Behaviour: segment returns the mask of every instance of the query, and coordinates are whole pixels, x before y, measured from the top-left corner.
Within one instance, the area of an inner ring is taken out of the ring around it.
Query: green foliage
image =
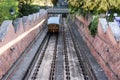
[[[92,22],[90,23],[89,28],[90,31],[92,36],[94,37],[95,36],[97,32],[98,20],[98,16],[95,16]]]
[[[70,13],[74,13],[78,10],[77,9],[76,7],[69,6],[69,9],[68,9]]]
[[[84,15],[83,16],[87,14],[97,15],[102,13],[106,13],[107,11],[111,10],[110,14],[111,14],[108,19],[109,21],[113,21],[114,16],[113,15],[114,13],[118,13],[120,16],[120,0],[69,0],[68,2],[69,6],[68,4],[69,8],[69,11],[72,13],[76,14],[76,13],[80,15]],[[98,18],[96,18],[98,17],[94,18],[89,27],[90,30],[92,35],[93,35],[94,37],[97,32]]]
[[[82,11],[83,12],[89,12],[93,14],[97,14],[104,13],[109,10],[111,9],[120,10],[120,0],[70,0],[68,1],[69,5],[69,8],[72,8],[69,10],[73,12],[71,13],[75,12],[73,13],[80,12],[77,10],[81,9]],[[85,13],[81,13],[83,14]]]
[[[20,13],[22,13],[18,16],[28,16],[30,14],[35,13],[39,11],[39,6],[35,5],[25,4],[23,4],[21,10],[20,8]]]
[[[72,13],[74,13],[83,8],[81,8],[83,5],[83,1],[75,0],[70,0],[68,1],[69,5],[68,4],[69,7],[69,11]]]
[[[35,0],[18,0],[20,4],[30,4]]]
[[[32,4],[42,6],[47,6],[45,5],[49,6],[53,6],[51,4],[51,0],[34,0],[32,3]]]
[[[58,0],[51,0],[52,3],[55,7],[57,4]]]
[[[18,17],[18,1],[14,0],[3,0],[5,1],[0,1],[0,24],[5,20],[11,20],[17,17]],[[10,9],[13,9],[15,13],[16,14],[12,15],[10,13]]]
[[[20,17],[25,16],[26,16],[33,13],[38,12],[40,7],[36,5],[31,5],[33,1],[34,0],[19,0],[19,7],[18,5],[19,9],[19,15]]]

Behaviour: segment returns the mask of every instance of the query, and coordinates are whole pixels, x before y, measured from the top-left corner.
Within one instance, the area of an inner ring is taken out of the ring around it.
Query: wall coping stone
[[[115,22],[109,22],[109,27],[110,27],[113,34],[116,40],[119,41],[120,39],[120,29],[119,25]]]
[[[23,16],[22,19],[22,23],[24,28],[25,28],[28,21],[26,20],[28,20],[28,16]]]
[[[37,18],[36,13],[32,14],[33,16],[33,20],[35,23],[36,19],[36,16]]]
[[[28,18],[29,23],[31,24],[33,20],[33,15],[29,15]]]
[[[22,21],[22,18],[16,18],[13,22],[13,27],[14,25],[15,32],[19,31],[20,25]]]
[[[37,17],[38,20],[39,18],[39,13],[40,12],[36,13]]]
[[[27,22],[28,16],[23,16],[22,18],[22,22],[25,23]]]
[[[3,41],[3,39],[7,33],[9,29],[10,26],[14,27],[14,31],[17,32],[19,29],[21,22],[24,28],[27,22],[30,24],[32,24],[33,20],[36,21],[36,20],[41,18],[41,16],[47,13],[47,11],[43,9],[40,9],[39,12],[33,14],[27,15],[29,16],[24,16],[21,18],[16,18],[16,19],[12,21],[13,20],[4,20],[0,26],[0,41]]]
[[[3,21],[3,22],[0,27],[0,41],[3,41],[3,39],[7,33],[11,24],[12,24],[12,20],[7,20]]]
[[[99,21],[101,25],[104,32],[105,34],[107,31],[108,27],[107,22],[105,18],[99,18]]]

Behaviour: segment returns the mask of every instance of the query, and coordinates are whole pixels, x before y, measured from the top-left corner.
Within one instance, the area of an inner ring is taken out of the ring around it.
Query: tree
[[[55,7],[57,4],[58,0],[51,0],[52,3]]]
[[[95,13],[99,13],[97,14],[102,13],[104,13],[108,11],[109,10],[117,11],[120,10],[120,0],[69,0],[68,3],[69,3],[69,7],[71,10],[71,11],[75,12],[79,12],[81,8],[81,10],[85,10],[83,11],[81,12],[85,12],[84,11],[91,12],[92,14]]]
[[[30,4],[35,0],[18,0],[20,4],[21,3],[26,4]]]
[[[69,5],[69,8],[70,12],[75,13],[79,13],[83,15],[83,16],[87,14],[94,14],[92,15],[97,14],[109,12],[111,15],[110,15],[108,20],[111,21],[113,21],[113,16],[114,18],[113,13],[114,13],[118,12],[116,13],[120,14],[120,0],[70,0],[68,1]],[[97,31],[98,19],[99,18],[93,18],[92,22],[89,24],[89,28],[91,32],[91,33],[94,37]]]
[[[1,0],[0,1],[0,24],[5,20],[11,20],[17,17],[18,17],[18,1],[16,0],[3,0],[5,1]],[[11,12],[12,10],[13,12],[14,13]]]
[[[19,15],[20,17],[29,15],[30,14],[34,13],[39,11],[38,6],[31,5],[33,1],[34,0],[19,0],[19,6],[18,4],[19,10]]]

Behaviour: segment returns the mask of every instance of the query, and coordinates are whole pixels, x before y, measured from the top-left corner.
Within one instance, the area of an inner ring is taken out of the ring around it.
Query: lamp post
[[[116,13],[114,13],[114,17],[115,17],[119,14]]]
[[[47,8],[47,0],[45,0],[44,4],[45,8],[46,10]]]
[[[106,15],[107,26],[109,26],[108,20],[110,15],[109,10],[108,12],[107,10]]]
[[[114,13],[114,19],[115,21],[115,17],[119,14],[115,13]]]
[[[11,15],[14,15],[15,13],[14,9],[12,8],[11,7],[9,11]]]

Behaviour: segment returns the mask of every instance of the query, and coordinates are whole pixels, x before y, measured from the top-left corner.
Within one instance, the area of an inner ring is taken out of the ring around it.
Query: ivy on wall
[[[92,36],[94,37],[95,36],[97,32],[98,22],[98,16],[95,16],[93,20],[89,25],[89,29],[91,33]]]

